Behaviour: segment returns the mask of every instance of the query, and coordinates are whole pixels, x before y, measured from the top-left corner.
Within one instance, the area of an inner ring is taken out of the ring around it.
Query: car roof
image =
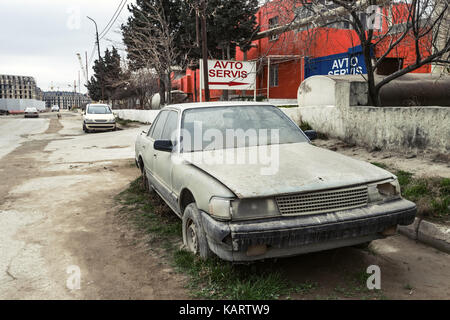
[[[177,104],[169,105],[163,108],[164,109],[168,108],[169,109],[176,109],[182,111],[189,109],[202,108],[206,108],[234,106],[256,107],[265,106],[272,106],[274,105],[266,102],[253,102],[233,101],[222,101],[218,102],[201,102],[191,103]]]

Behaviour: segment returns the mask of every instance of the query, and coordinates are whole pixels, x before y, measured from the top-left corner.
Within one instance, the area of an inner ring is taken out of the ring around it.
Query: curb
[[[414,223],[408,226],[398,226],[398,232],[413,240],[416,240],[431,246],[446,253],[450,253],[450,228],[434,223],[416,217]]]

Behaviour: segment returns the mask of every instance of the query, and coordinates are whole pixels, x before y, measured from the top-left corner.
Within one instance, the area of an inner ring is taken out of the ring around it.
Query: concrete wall
[[[355,102],[353,89],[356,86],[352,82],[343,78],[330,78],[322,76],[307,78],[299,88],[299,116],[302,122],[307,122],[315,129],[332,137],[336,137],[348,142],[368,147],[370,149],[381,148],[391,150],[406,151],[426,149],[444,153],[450,151],[450,107],[383,107],[351,106]]]
[[[146,110],[126,109],[121,109],[117,110],[113,110],[113,113],[119,117],[120,118],[126,120],[136,121],[149,124],[150,123],[152,123],[158,114],[160,110]]]
[[[0,99],[0,110],[7,110],[10,112],[22,112],[28,107],[35,107],[39,110],[45,110],[45,102],[43,101],[31,99]]]

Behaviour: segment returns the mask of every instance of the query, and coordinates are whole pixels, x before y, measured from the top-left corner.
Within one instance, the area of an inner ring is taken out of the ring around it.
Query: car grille
[[[286,196],[277,197],[276,201],[281,214],[284,215],[304,215],[330,212],[366,206],[368,202],[368,190],[367,186],[360,186],[358,187],[349,188],[307,193],[297,194]]]
[[[106,120],[95,120],[95,122],[100,123],[104,123],[108,121]]]

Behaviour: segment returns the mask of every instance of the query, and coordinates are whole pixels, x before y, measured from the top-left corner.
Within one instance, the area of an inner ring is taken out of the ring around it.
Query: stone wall
[[[437,106],[417,107],[382,107],[352,106],[355,100],[354,83],[349,79],[341,78],[337,79],[325,76],[319,76],[306,79],[299,88],[299,106],[298,110],[301,121],[307,122],[316,130],[333,137],[339,138],[345,141],[373,149],[378,148],[401,151],[422,150],[426,149],[444,153],[450,151],[450,108]]]

